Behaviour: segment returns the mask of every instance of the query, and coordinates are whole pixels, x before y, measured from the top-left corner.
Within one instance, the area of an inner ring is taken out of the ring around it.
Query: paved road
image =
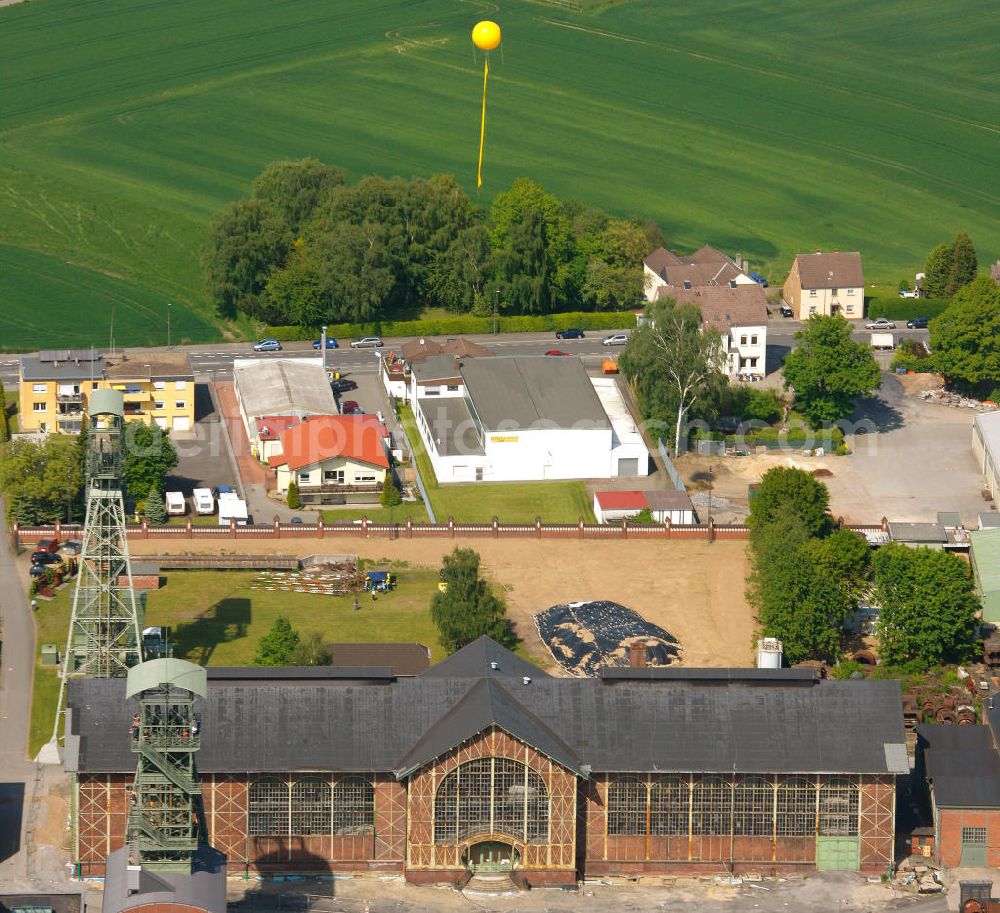
[[[25,824],[35,776],[35,765],[27,757],[27,751],[35,646],[35,631],[30,609],[19,578],[24,572],[17,564],[5,531],[0,536],[0,579],[4,584],[0,593],[0,616],[3,637],[0,674],[0,885],[9,885],[27,876],[26,854],[23,850]],[[6,516],[6,506],[0,497],[0,516]]]

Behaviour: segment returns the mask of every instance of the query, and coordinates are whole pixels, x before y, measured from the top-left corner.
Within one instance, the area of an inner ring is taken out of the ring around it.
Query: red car
[[[551,349],[545,352],[545,356],[568,356],[571,354],[557,349]]]
[[[341,409],[341,413],[345,415],[362,414],[363,412],[358,403],[352,400],[346,400],[342,402]]]
[[[58,539],[52,538],[43,538],[38,541],[36,545],[36,551],[41,551],[55,553],[59,551],[59,543]]]

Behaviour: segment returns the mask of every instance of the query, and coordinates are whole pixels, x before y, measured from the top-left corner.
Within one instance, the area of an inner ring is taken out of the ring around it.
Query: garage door
[[[624,477],[633,477],[638,476],[638,458],[626,458],[618,460],[617,466],[618,468],[617,475]]]
[[[187,417],[175,417],[173,420],[173,430],[179,432],[185,432],[190,431],[190,419]]]
[[[860,837],[818,837],[817,842],[817,869],[826,871],[837,870],[857,871],[860,867]]]
[[[161,430],[168,430],[168,419],[164,417],[158,417],[153,419],[155,423]]]
[[[986,867],[987,831],[986,827],[962,827],[961,859],[960,864],[963,867]]]

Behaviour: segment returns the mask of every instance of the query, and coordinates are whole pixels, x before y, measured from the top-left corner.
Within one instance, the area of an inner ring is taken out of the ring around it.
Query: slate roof
[[[226,909],[225,855],[217,850],[202,845],[194,854],[191,872],[163,872],[143,868],[138,874],[138,891],[131,889],[128,868],[128,849],[123,847],[111,852],[107,858],[107,867],[102,902],[102,913],[116,913],[140,907],[164,910],[183,908],[207,911],[217,911]]]
[[[564,429],[611,429],[610,421],[580,359],[539,356],[498,356],[487,359],[470,359],[462,362],[461,369],[467,390],[479,419],[486,431],[505,431],[544,427]]]
[[[802,288],[814,288],[818,289],[864,287],[864,279],[860,256],[858,252],[818,252],[810,254],[798,254],[795,259],[798,265],[800,284]]]
[[[925,523],[917,522],[913,523],[890,521],[889,526],[889,533],[892,540],[899,542],[930,543],[942,543],[947,542],[947,536],[944,529],[938,523]]]
[[[414,642],[386,643],[346,643],[340,642],[327,645],[331,652],[333,667],[390,667],[396,675],[415,675],[426,671],[430,665],[430,651],[425,645]]]
[[[919,725],[917,730],[928,778],[931,782],[936,805],[940,807],[975,808],[1000,808],[1000,756],[993,744],[990,729],[985,725]]]
[[[481,639],[419,676],[392,681],[299,683],[294,687],[262,681],[231,682],[211,677],[202,713],[203,744],[197,763],[202,772],[293,771],[393,771],[399,775],[474,734],[478,727],[497,726],[581,774],[592,771],[668,771],[838,773],[905,773],[905,743],[898,681],[806,681],[793,672],[753,676],[754,670],[723,670],[724,675],[688,675],[678,668],[671,677],[553,678],[488,639]],[[67,739],[67,768],[84,772],[127,772],[135,768],[128,735],[131,716],[122,679],[88,679],[69,682],[70,735]]]
[[[685,491],[674,491],[663,489],[652,489],[645,492],[645,496],[650,509],[654,511],[673,510],[693,510],[693,505],[689,496]]]
[[[699,308],[703,322],[725,333],[733,327],[748,326],[766,326],[768,321],[765,292],[761,285],[738,284],[735,289],[728,286],[711,286],[688,289],[679,288],[661,289],[660,297],[670,297],[682,304],[693,304]]]

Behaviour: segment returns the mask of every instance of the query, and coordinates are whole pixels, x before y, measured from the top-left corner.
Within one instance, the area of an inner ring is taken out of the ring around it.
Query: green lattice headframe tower
[[[146,662],[128,669],[127,697],[137,701],[130,732],[132,749],[138,756],[135,779],[129,794],[127,837],[130,864],[156,871],[191,872],[192,856],[200,843],[201,792],[195,762],[195,753],[201,745],[200,719],[196,713],[196,701],[207,695],[207,676],[204,668],[179,659],[163,658]]]
[[[121,443],[124,415],[124,398],[122,392],[112,389],[98,389],[91,394],[88,404],[88,431],[86,473],[88,485],[121,489],[122,455]]]

